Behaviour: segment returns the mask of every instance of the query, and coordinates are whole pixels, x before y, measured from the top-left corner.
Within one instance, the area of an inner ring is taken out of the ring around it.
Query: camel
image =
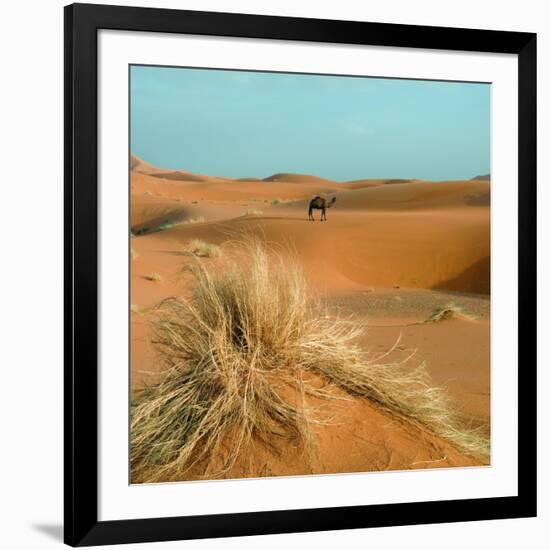
[[[322,210],[321,217],[320,221],[327,220],[326,213],[326,209],[332,207],[336,201],[336,197],[332,197],[329,203],[327,198],[317,195],[311,199],[310,204],[309,202],[308,220],[315,221],[312,213],[313,209],[317,209]]]

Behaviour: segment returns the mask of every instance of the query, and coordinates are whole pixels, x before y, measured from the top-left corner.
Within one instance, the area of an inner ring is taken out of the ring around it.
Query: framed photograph
[[[536,37],[527,33],[79,4],[65,7],[65,543],[77,546],[525,517],[536,515]]]

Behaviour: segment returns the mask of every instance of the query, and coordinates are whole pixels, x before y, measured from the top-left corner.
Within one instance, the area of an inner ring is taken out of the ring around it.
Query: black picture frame
[[[64,166],[65,188],[65,271],[65,341],[64,528],[65,544],[78,546],[374,527],[528,517],[536,516],[536,35],[531,33],[281,17],[83,4],[65,6],[64,21],[65,57],[65,149]],[[505,497],[376,505],[111,521],[98,521],[98,328],[98,268],[97,33],[102,29],[371,45],[518,54],[519,294],[518,342],[519,372],[518,496]]]

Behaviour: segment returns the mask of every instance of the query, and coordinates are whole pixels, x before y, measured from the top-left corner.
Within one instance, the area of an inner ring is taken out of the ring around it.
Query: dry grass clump
[[[260,216],[264,213],[262,211],[255,209],[247,209],[243,215],[244,216]]]
[[[463,308],[460,307],[453,304],[449,304],[449,305],[442,307],[437,308],[428,318],[424,323],[432,323],[455,318],[461,318],[471,320],[476,320],[475,316],[465,312]]]
[[[196,218],[189,218],[183,221],[182,223],[184,224],[201,223],[205,221],[205,218],[202,216],[200,216]]]
[[[205,221],[204,217],[200,216],[195,218],[181,219],[176,218],[166,219],[161,223],[156,220],[149,220],[148,225],[142,225],[131,229],[131,237],[136,237],[171,229],[180,225],[185,224],[201,223]]]
[[[142,391],[133,404],[131,424],[131,469],[133,482],[150,482],[183,479],[193,469],[193,476],[216,477],[231,468],[241,451],[253,443],[261,443],[276,453],[283,440],[307,451],[315,445],[312,425],[327,422],[308,403],[308,397],[330,398],[331,392],[307,382],[315,375],[355,396],[368,399],[396,418],[413,420],[453,442],[466,453],[481,455],[488,453],[488,441],[479,433],[464,426],[452,411],[444,391],[431,385],[424,367],[409,368],[403,363],[380,363],[382,357],[369,354],[354,343],[364,328],[348,319],[328,318],[310,297],[304,275],[296,260],[268,250],[259,241],[248,240],[245,246],[249,260],[237,262],[220,273],[209,272],[198,260],[190,267],[195,281],[191,300],[173,298],[164,301],[156,311],[154,342],[167,370],[163,381]]]
[[[276,198],[272,200],[271,203],[273,205],[285,204],[295,202],[291,199],[286,199]]]
[[[141,309],[139,305],[135,304],[131,304],[130,307],[131,312],[136,314],[140,314],[141,313]]]
[[[160,282],[162,279],[161,275],[155,272],[148,275],[144,276],[145,279],[149,281],[156,282]]]
[[[172,228],[175,227],[181,223],[183,223],[179,221],[175,221],[174,220],[170,221],[167,221],[159,225],[156,231],[164,231]]]
[[[211,243],[206,242],[199,239],[193,239],[186,245],[185,250],[193,255],[197,257],[217,257],[222,254],[222,250],[218,245]]]
[[[132,260],[136,260],[139,256],[139,254],[137,253],[133,247],[131,247],[130,252],[131,258]]]

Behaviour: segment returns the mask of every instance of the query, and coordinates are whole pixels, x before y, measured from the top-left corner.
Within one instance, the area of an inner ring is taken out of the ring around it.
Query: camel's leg
[[[322,212],[321,221],[326,221],[326,212],[325,208],[322,208]]]
[[[315,221],[313,216],[312,211],[313,210],[310,206],[308,213],[308,220],[311,221]]]

